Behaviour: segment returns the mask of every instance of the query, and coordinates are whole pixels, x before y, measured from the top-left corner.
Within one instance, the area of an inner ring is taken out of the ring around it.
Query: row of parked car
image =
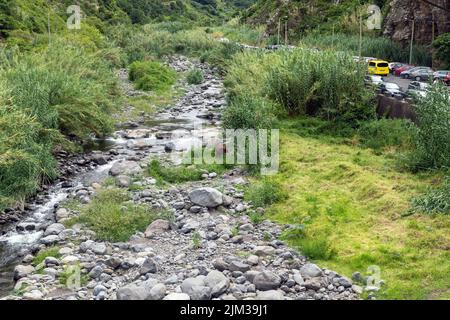
[[[403,92],[398,84],[390,82],[386,82],[382,76],[376,75],[367,75],[365,78],[365,82],[366,86],[372,87],[379,93],[393,97],[400,100],[407,99],[414,99],[418,97],[424,97],[427,95],[427,91],[429,84],[424,82],[414,81],[410,83],[406,92]]]
[[[404,79],[410,79],[418,81],[441,81],[450,86],[450,70],[443,70],[435,71],[429,67],[415,67],[410,65],[399,63],[390,63],[390,69],[391,73]]]
[[[368,63],[368,74],[372,75],[387,76],[391,73],[404,79],[408,79],[418,81],[423,81],[427,82],[434,81],[441,81],[450,86],[450,70],[444,70],[434,71],[431,67],[418,66],[414,66],[402,63],[396,62],[392,62],[390,63],[386,61],[368,57],[363,59]],[[354,58],[358,59],[357,57]]]

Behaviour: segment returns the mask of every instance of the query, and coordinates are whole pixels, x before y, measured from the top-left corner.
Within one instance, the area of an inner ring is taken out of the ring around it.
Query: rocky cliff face
[[[385,21],[384,35],[388,36],[394,40],[405,44],[409,42],[411,37],[413,22],[415,19],[415,41],[420,44],[427,45],[431,44],[433,40],[433,32],[435,37],[446,32],[450,32],[450,12],[435,7],[421,0],[393,0],[390,5],[390,9]],[[430,0],[435,4],[450,10],[450,0]]]

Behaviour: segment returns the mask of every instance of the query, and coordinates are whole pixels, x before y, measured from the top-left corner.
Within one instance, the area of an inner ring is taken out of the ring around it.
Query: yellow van
[[[370,60],[368,64],[368,73],[374,75],[388,76],[390,72],[389,67],[389,65],[387,61],[379,60]]]

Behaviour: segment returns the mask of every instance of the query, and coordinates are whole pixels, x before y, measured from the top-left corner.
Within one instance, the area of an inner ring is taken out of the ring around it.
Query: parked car
[[[428,92],[429,84],[427,83],[420,82],[416,81],[412,81],[409,85],[407,90],[406,93],[406,97],[408,98],[415,99],[419,97],[426,97],[426,96]]]
[[[416,81],[413,81],[409,84],[408,89],[409,90],[415,90],[424,91],[428,89],[430,84]]]
[[[410,65],[404,65],[400,67],[395,69],[394,73],[396,76],[400,76],[402,72],[406,71],[414,67]]]
[[[372,75],[380,75],[385,76],[389,75],[390,71],[389,70],[389,66],[388,62],[381,60],[373,60],[368,63],[368,73]]]
[[[394,97],[399,99],[403,99],[405,96],[406,95],[402,92],[400,86],[395,83],[388,82],[384,82],[379,85],[378,89],[380,93]]]
[[[417,71],[415,71],[410,73],[409,78],[413,79],[417,81],[429,81],[433,79],[434,72],[430,69],[421,69]]]
[[[427,67],[415,67],[410,69],[409,69],[405,71],[401,72],[400,76],[405,79],[409,79],[411,75],[413,72],[417,72],[421,70],[430,70],[431,72],[431,68]]]
[[[381,76],[371,75],[366,75],[364,79],[365,85],[368,86],[373,86],[378,87],[382,82],[383,84],[384,80]]]
[[[444,81],[445,78],[450,75],[450,71],[446,70],[441,70],[433,73],[433,79],[435,80],[439,80]]]
[[[397,69],[405,65],[404,63],[394,62],[390,63],[389,64],[389,68],[391,73],[394,73],[396,69]]]

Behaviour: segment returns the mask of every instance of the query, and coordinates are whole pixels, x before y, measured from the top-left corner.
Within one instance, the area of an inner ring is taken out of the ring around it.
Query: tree
[[[438,60],[445,64],[445,66],[450,68],[450,33],[445,33],[436,38],[436,39],[433,43],[433,47],[436,49],[435,56]]]

